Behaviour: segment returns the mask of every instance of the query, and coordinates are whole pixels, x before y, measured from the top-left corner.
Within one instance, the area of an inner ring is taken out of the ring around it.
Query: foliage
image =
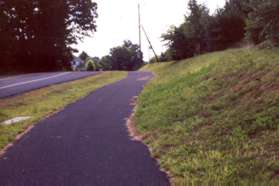
[[[92,58],[88,57],[87,57],[85,61],[86,70],[89,71],[98,71],[99,69],[97,63],[95,61],[94,62]]]
[[[277,46],[279,43],[279,0],[228,0],[223,8],[217,10],[215,14],[209,15],[208,9],[203,5],[198,4],[196,0],[190,0],[188,6],[189,14],[185,16],[185,21],[180,26],[176,27],[172,26],[162,37],[168,47],[167,53],[169,53],[173,60],[177,60],[195,56],[202,53],[221,50],[236,46],[240,46],[246,40],[255,44],[265,43],[261,46]]]
[[[108,70],[108,71],[112,70],[112,61],[111,56],[107,55],[105,56],[104,56],[100,59],[100,63],[103,69],[104,70]]]
[[[103,68],[103,70],[118,70],[131,71],[139,69],[143,64],[142,55],[142,53],[138,45],[134,44],[130,41],[124,41],[123,45],[116,47],[115,47],[110,50],[110,54],[101,58],[100,63]]]
[[[89,58],[91,57],[87,54],[87,53],[83,51],[79,56],[80,59],[84,61],[85,61]]]
[[[242,41],[245,36],[245,22],[247,15],[247,10],[245,9],[246,5],[243,0],[242,1],[238,0],[229,0],[231,1],[227,1],[225,7],[221,9],[217,10],[216,15],[212,16],[211,21],[208,28],[209,28],[209,39],[210,51],[223,50],[232,46],[236,43]]]
[[[193,58],[176,63],[175,62],[147,65],[141,70],[149,70],[156,74],[155,79],[147,86],[139,97],[135,120],[136,126],[144,137],[144,141],[152,150],[152,155],[158,159],[162,167],[172,175],[174,185],[278,185],[279,181],[278,173],[279,169],[278,157],[279,149],[279,78],[279,54],[278,49],[269,50],[247,49],[236,49],[222,52],[217,52]]]
[[[90,60],[90,61],[87,62],[86,67],[87,71],[96,71],[97,70],[96,66],[94,62]]]
[[[249,15],[249,17],[247,21],[247,37],[255,43],[258,44],[265,41],[269,41],[274,45],[279,45],[279,1],[277,0],[255,0],[250,2],[249,6],[252,10]]]
[[[116,47],[111,49],[110,54],[112,62],[112,70],[125,70],[127,71],[136,70],[140,68],[142,64],[142,54],[138,45],[134,44],[130,41],[124,41],[124,43],[122,46]]]
[[[208,9],[204,5],[200,5],[194,0],[190,0],[188,6],[190,11],[190,15],[185,17],[185,22],[178,27],[171,27],[167,33],[162,35],[163,40],[166,41],[170,51],[171,51],[171,55],[174,60],[176,60],[194,56],[195,55],[208,50],[208,35],[209,37],[208,29],[208,25],[210,18]]]
[[[70,67],[71,53],[76,50],[70,47],[72,44],[76,44],[78,40],[87,35],[91,31],[95,31],[96,27],[95,20],[97,16],[97,4],[89,0],[80,1],[72,0],[63,0],[50,2],[46,0],[20,0],[6,0],[4,1],[0,1],[0,35],[1,39],[0,46],[1,55],[0,60],[3,65],[1,71],[14,69],[12,70],[25,71],[44,71],[59,70]]]

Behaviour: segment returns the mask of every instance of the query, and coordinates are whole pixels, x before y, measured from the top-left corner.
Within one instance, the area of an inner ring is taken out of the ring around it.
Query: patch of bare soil
[[[130,105],[134,107],[134,108],[133,112],[129,118],[127,118],[126,125],[129,133],[129,137],[130,136],[132,140],[139,141],[141,141],[142,142],[144,138],[144,135],[141,135],[137,129],[136,129],[134,121],[135,113],[136,109],[137,97],[134,97],[131,102]]]

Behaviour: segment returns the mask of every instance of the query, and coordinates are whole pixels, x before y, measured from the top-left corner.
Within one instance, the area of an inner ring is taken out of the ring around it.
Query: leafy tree
[[[92,60],[98,64],[100,64],[100,58],[98,57],[93,57]]]
[[[249,14],[247,24],[247,37],[251,40],[256,44],[258,44],[262,42],[267,41],[271,42],[272,45],[279,45],[279,1],[277,0],[254,0],[250,2],[249,6],[251,10]]]
[[[89,61],[86,66],[87,71],[96,71],[96,67],[94,66],[94,62]]]
[[[72,52],[77,51],[71,47],[71,45],[77,43],[78,39],[81,39],[92,31],[96,31],[96,25],[95,20],[97,16],[97,4],[89,0],[78,1],[76,0],[62,0],[50,2],[47,0],[20,0],[10,0],[8,1],[0,1],[0,10],[1,8],[0,19],[1,23],[0,27],[1,41],[0,48],[3,52],[0,60],[6,64],[5,70],[11,65],[22,71],[43,71],[58,70],[70,66],[69,62],[72,56]],[[9,61],[14,57],[13,64]]]
[[[185,21],[178,27],[171,27],[166,34],[162,35],[163,40],[166,41],[168,48],[168,56],[171,56],[172,59],[177,60],[194,56],[202,53],[207,52],[218,50],[222,50],[226,48],[230,47],[239,42],[242,41],[245,35],[245,22],[248,14],[250,10],[247,5],[250,0],[228,0],[224,8],[220,9],[213,15],[209,15],[209,9],[203,5],[198,4],[196,0],[190,0],[188,5],[189,13],[185,18]]]
[[[245,8],[245,3],[244,5],[245,0],[244,1],[234,0],[229,0],[231,1],[227,1],[225,7],[217,11],[216,15],[213,16],[210,23],[209,28],[210,35],[211,51],[218,50],[222,50],[227,48],[233,45],[238,42],[242,41],[245,36],[245,23],[247,15],[247,11]]]
[[[208,9],[204,6],[198,4],[196,0],[190,0],[188,5],[190,12],[189,16],[185,16],[185,22],[178,27],[171,27],[166,34],[162,35],[163,40],[166,41],[169,48],[169,52],[173,59],[177,60],[193,56],[209,50],[209,34],[208,30],[210,18]]]
[[[86,61],[86,70],[89,71],[98,71],[100,68],[99,64],[95,62],[92,58],[88,57],[85,61]]]
[[[194,42],[192,42],[191,38],[188,37],[184,31],[184,29],[186,26],[187,25],[182,25],[179,27],[171,27],[171,28],[167,33],[162,35],[163,40],[166,41],[167,41],[167,45],[169,48],[168,50],[170,55],[172,59],[177,60],[185,58],[192,57],[194,54]]]
[[[134,44],[130,41],[124,41],[124,44],[121,46],[116,47],[111,49],[110,53],[112,65],[112,70],[122,70],[129,71],[136,70],[141,67],[143,63],[142,58],[142,54],[138,45]]]
[[[79,56],[80,59],[84,61],[85,61],[89,58],[91,57],[87,54],[87,53],[83,51]]]
[[[207,49],[207,41],[209,36],[208,33],[208,26],[210,17],[208,8],[203,5],[198,4],[196,0],[190,0],[188,6],[189,11],[190,9],[190,15],[186,16],[186,20],[184,26],[184,31],[187,36],[191,41],[194,46],[194,54],[199,54]]]
[[[111,56],[108,55],[103,57],[100,59],[100,64],[102,69],[106,71],[108,71],[112,70],[112,60]]]

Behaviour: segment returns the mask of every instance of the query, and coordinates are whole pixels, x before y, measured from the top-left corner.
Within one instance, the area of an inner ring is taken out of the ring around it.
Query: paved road
[[[125,79],[113,84],[98,90],[86,98],[71,105],[59,113],[41,122],[25,136],[0,159],[0,185],[3,186],[165,186],[169,184],[165,174],[160,171],[154,159],[151,158],[148,149],[142,143],[130,140],[125,124],[125,119],[132,113],[131,99],[135,96],[139,94],[143,86],[152,76],[148,73],[133,72]]]
[[[96,72],[56,72],[52,73],[37,73],[21,75],[8,77],[4,77],[0,78],[0,98],[2,98],[16,95],[36,89],[45,87],[50,85],[67,82],[70,81],[79,79],[90,76],[96,74]]]

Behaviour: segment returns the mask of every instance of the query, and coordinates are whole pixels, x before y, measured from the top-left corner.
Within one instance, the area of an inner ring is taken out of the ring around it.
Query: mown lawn
[[[26,130],[30,126],[36,123],[40,120],[62,109],[66,106],[86,96],[92,92],[109,84],[113,83],[122,79],[126,77],[127,73],[125,72],[105,72],[98,75],[75,81],[67,83],[52,86],[36,90],[17,96],[9,98],[0,99],[0,123],[6,120],[11,119],[15,117],[22,116],[31,116],[32,118],[26,121],[18,123],[14,125],[8,126],[0,125],[0,150],[4,148],[8,143],[13,142],[16,138],[16,136]]]
[[[182,61],[148,65],[141,69],[154,72],[156,77],[145,89],[139,98],[135,119],[136,126],[140,133],[144,135],[144,141],[150,148],[154,157],[158,158],[161,166],[172,175],[172,185],[279,185],[279,49],[266,50],[250,49],[235,49],[208,54]]]

